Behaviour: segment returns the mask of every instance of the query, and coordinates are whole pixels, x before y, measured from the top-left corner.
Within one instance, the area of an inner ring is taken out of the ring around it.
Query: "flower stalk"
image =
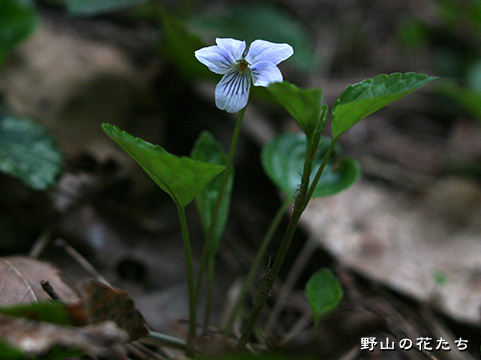
[[[213,211],[210,225],[206,234],[205,241],[202,253],[199,270],[197,278],[195,294],[195,303],[197,304],[204,274],[206,265],[209,265],[207,295],[204,328],[204,333],[205,335],[209,326],[212,303],[212,294],[215,271],[215,253],[211,252],[212,241],[221,205],[233,166],[233,162],[244,117],[245,111],[245,107],[239,111],[228,155],[226,160],[225,169],[222,175],[222,179],[219,191]]]

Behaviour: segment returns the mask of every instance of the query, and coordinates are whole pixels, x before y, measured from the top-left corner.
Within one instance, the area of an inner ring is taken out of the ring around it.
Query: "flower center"
[[[245,60],[241,60],[239,64],[239,68],[240,72],[242,72],[247,68],[248,64]]]

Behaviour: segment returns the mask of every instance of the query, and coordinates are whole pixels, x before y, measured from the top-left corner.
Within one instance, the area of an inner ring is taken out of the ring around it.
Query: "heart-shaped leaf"
[[[19,178],[34,190],[44,190],[54,183],[57,176],[60,172],[63,162],[63,158],[57,147],[45,128],[29,119],[8,116],[6,117],[0,117],[0,171]]]
[[[309,302],[315,324],[318,325],[322,317],[326,315],[336,308],[343,296],[342,286],[337,278],[330,269],[325,268],[312,275],[306,284],[305,290],[306,296]]]
[[[224,165],[227,159],[222,146],[208,131],[203,131],[194,145],[191,155],[194,159],[210,163]],[[219,193],[222,180],[222,175],[217,175],[196,197],[196,203],[198,211],[200,215],[204,231],[207,232],[211,224],[213,214]],[[210,252],[214,254],[217,250],[221,236],[223,232],[228,218],[231,194],[232,190],[234,172],[231,171],[221,202],[211,242],[211,247]]]
[[[337,138],[362,119],[375,112],[392,102],[401,98],[411,93],[436,78],[423,74],[411,73],[394,73],[389,75],[383,74],[350,86],[346,88],[334,105],[332,111],[332,134],[334,138]]]
[[[217,175],[224,170],[223,166],[195,160],[188,157],[180,157],[170,154],[160,146],[154,145],[140,138],[136,138],[112,125],[108,124],[102,124],[102,128],[109,136],[116,143],[134,159],[162,190],[169,194],[175,203],[182,208],[188,205],[201,190]]]
[[[296,120],[303,131],[309,139],[313,136],[316,131],[320,131],[325,124],[327,112],[327,105],[322,105],[322,88],[300,89],[296,86],[286,81],[271,84],[267,89],[274,97]]]
[[[304,134],[300,133],[287,133],[279,136],[266,145],[263,149],[261,155],[262,164],[265,172],[277,187],[287,195],[294,193],[300,184],[306,153],[306,138]],[[356,182],[360,175],[360,168],[356,161],[352,159],[346,158],[339,160],[337,159],[340,149],[336,147],[313,193],[313,197],[321,197],[335,194],[347,188]],[[321,137],[318,152],[313,163],[313,168],[311,176],[311,180],[315,175],[330,144],[330,139],[326,137]]]

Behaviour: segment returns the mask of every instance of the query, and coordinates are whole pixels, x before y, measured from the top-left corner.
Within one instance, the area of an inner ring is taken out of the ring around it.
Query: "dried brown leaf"
[[[48,263],[24,256],[12,256],[10,257],[0,257],[0,306],[15,305],[15,304],[35,302],[50,299],[49,295],[42,289],[41,281],[48,281],[51,286],[64,302],[71,303],[80,300],[74,290],[65,283],[60,274],[60,270]]]
[[[140,312],[135,306],[134,301],[126,291],[108,286],[99,282],[89,281],[83,288],[81,294],[81,301],[88,323],[96,323],[108,320],[114,321],[119,327],[127,331],[131,340],[135,340],[148,334],[148,330],[145,324],[144,318]]]

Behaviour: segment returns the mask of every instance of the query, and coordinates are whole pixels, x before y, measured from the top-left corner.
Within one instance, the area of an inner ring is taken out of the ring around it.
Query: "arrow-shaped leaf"
[[[102,128],[109,136],[116,143],[133,158],[154,181],[159,187],[170,195],[176,204],[182,208],[189,204],[200,191],[217,175],[224,170],[223,166],[216,164],[211,164],[193,159],[188,157],[179,157],[171,154],[161,147],[150,143],[140,138],[136,138],[112,125],[103,123]]]

